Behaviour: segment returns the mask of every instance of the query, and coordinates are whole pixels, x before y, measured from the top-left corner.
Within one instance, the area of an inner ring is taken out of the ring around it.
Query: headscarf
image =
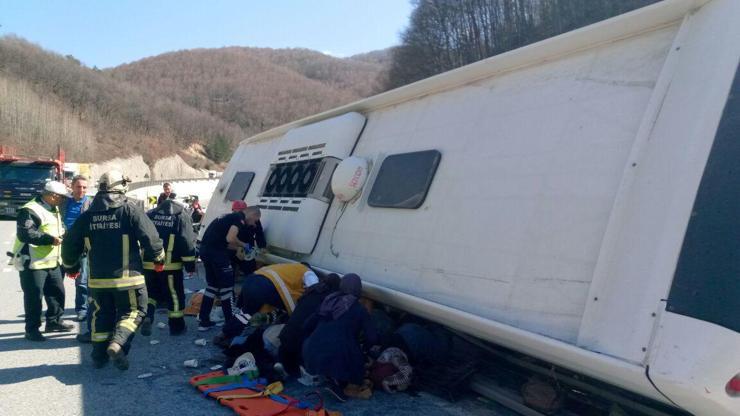
[[[361,278],[356,274],[350,273],[344,275],[340,283],[339,291],[331,294],[323,301],[319,309],[319,315],[323,317],[330,317],[335,320],[342,316],[360,297],[362,289]]]

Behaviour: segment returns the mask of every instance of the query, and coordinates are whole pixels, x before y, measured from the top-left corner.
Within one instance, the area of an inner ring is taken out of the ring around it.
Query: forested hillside
[[[231,141],[241,136],[239,127],[206,113],[129,84],[116,80],[106,73],[85,67],[71,56],[65,57],[44,50],[20,38],[6,36],[0,39],[0,103],[0,142],[16,146],[22,153],[35,154],[61,144],[70,159],[92,161],[139,153],[151,158],[172,154],[178,149],[196,141],[211,143],[220,135]]]
[[[66,150],[69,160],[96,161],[141,153],[148,162],[180,152],[186,160],[193,161],[183,150],[193,143],[203,144],[211,160],[221,162],[228,159],[231,149],[237,141],[263,130],[373,94],[378,88],[378,75],[384,68],[382,63],[349,58],[339,59],[311,51],[298,49],[278,50],[241,48],[205,49],[169,53],[104,71],[84,66],[72,56],[61,56],[14,36],[0,37],[0,143],[17,147],[22,154],[51,155],[58,143]],[[212,164],[200,160],[201,167]]]
[[[352,59],[339,59],[306,49],[273,49],[230,47],[218,49],[197,49],[167,53],[114,68],[110,72],[115,79],[126,81],[168,98],[209,113],[229,122],[239,125],[248,135],[379,92],[378,74],[383,69],[383,65]]]

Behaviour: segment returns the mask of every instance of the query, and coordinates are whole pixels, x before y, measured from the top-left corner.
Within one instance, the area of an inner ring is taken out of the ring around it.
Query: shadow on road
[[[66,385],[78,385],[89,379],[89,376],[85,373],[76,370],[80,369],[78,364],[65,364],[63,365],[43,365],[28,367],[0,369],[0,385],[13,384],[50,376],[54,377],[62,383]]]
[[[18,333],[16,338],[0,339],[0,351],[29,350],[56,350],[64,348],[76,347],[80,346],[74,337],[75,334],[67,333],[45,334],[44,335],[48,340],[44,342],[32,342],[28,341],[23,337],[24,333]],[[14,334],[3,334],[2,337],[8,337]]]

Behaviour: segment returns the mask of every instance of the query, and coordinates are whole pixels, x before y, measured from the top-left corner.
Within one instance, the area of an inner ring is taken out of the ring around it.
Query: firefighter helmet
[[[100,178],[98,182],[98,186],[100,191],[115,192],[119,192],[123,193],[127,191],[128,185],[131,181],[129,178],[124,176],[120,171],[115,170],[111,170],[103,174]]]

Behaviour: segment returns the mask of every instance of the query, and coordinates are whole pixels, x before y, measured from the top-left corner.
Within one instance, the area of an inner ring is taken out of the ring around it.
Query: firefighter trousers
[[[166,270],[161,272],[157,272],[152,270],[145,270],[144,273],[148,295],[147,318],[153,323],[157,307],[165,306],[168,311],[168,320],[171,333],[179,333],[185,330],[184,314],[185,300],[183,276],[183,270]]]
[[[123,346],[124,353],[128,354],[136,330],[146,315],[147,299],[147,291],[145,287],[126,289],[90,289],[90,306],[92,310],[91,326],[93,347],[92,358],[96,361],[107,361],[106,349],[111,341]]]

